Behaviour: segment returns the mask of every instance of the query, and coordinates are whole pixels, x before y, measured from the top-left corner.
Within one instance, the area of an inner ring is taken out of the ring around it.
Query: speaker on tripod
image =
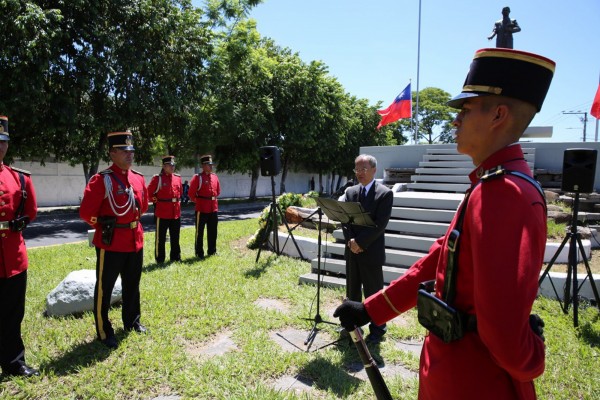
[[[538,281],[540,286],[547,275],[552,287],[564,313],[568,313],[569,304],[573,303],[573,314],[574,326],[578,327],[578,314],[579,292],[585,280],[589,279],[597,307],[600,307],[600,299],[581,240],[581,236],[577,229],[578,223],[579,197],[580,193],[588,193],[593,192],[597,157],[597,150],[591,149],[568,149],[564,151],[563,166],[563,177],[561,189],[566,192],[571,192],[575,194],[571,224],[569,231]],[[563,297],[562,301],[552,280],[548,273],[567,242],[570,242],[569,246],[568,265],[566,281],[563,290]],[[577,268],[578,259],[577,252],[578,250],[586,268],[587,275],[580,284],[578,283]]]
[[[279,256],[281,253],[279,242],[278,227],[278,220],[277,216],[279,215],[289,234],[293,242],[300,257],[302,257],[302,253],[291,231],[283,213],[276,201],[275,188],[275,182],[274,177],[280,173],[281,168],[280,153],[280,149],[275,146],[264,146],[259,148],[259,153],[261,176],[270,176],[271,180],[271,193],[272,201],[270,205],[269,215],[266,228],[260,243],[255,263],[259,260],[262,248],[266,244],[270,244],[268,238],[271,233],[273,238],[272,249],[275,254]]]
[[[561,190],[567,192],[591,193],[594,189],[594,185],[597,156],[597,150],[589,149],[568,149],[564,151],[562,183]]]
[[[279,174],[281,169],[280,153],[280,149],[275,146],[264,146],[259,148],[260,162],[261,176],[269,176],[273,177]]]

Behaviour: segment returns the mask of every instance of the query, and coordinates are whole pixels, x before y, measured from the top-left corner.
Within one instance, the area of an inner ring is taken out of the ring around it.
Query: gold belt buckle
[[[216,197],[214,196],[210,198],[212,199],[210,200],[216,200]]]
[[[177,198],[172,198],[172,202],[177,202]]]
[[[137,221],[134,221],[130,223],[130,227],[131,229],[135,229],[137,226]]]
[[[10,229],[9,222],[10,221],[0,221],[0,230],[6,230]]]

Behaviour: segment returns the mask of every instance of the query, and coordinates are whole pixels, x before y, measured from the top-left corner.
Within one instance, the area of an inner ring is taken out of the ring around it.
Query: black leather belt
[[[214,196],[212,197],[206,196],[197,196],[197,198],[208,200],[215,200],[218,199]]]
[[[126,228],[133,229],[137,228],[138,221],[132,221],[132,222],[125,224],[120,224],[116,223],[115,226],[115,228]]]
[[[176,198],[160,199],[159,197],[158,201],[161,202],[176,202],[180,199]]]

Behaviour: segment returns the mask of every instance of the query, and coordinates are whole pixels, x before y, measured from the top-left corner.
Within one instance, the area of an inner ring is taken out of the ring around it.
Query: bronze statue
[[[495,23],[493,30],[492,35],[487,38],[490,40],[496,36],[496,48],[506,48],[513,49],[513,38],[512,34],[521,31],[521,29],[516,20],[512,20],[509,18],[510,8],[505,6],[502,10],[503,18]]]

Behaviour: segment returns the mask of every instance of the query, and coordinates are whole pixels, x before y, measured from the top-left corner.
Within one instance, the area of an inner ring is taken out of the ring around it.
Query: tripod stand
[[[334,199],[322,198],[315,198],[318,206],[319,220],[318,226],[319,232],[318,240],[317,285],[317,311],[315,317],[311,319],[306,319],[313,321],[313,326],[304,344],[310,347],[318,332],[318,323],[326,323],[334,325],[339,325],[336,323],[324,321],[320,315],[320,309],[321,267],[321,239],[322,219],[323,211],[330,220],[342,222],[344,224],[354,224],[368,226],[376,226],[367,212],[363,210],[359,203],[347,202],[340,202]]]
[[[321,278],[321,254],[322,232],[321,233],[322,225],[322,218],[323,212],[319,206],[316,211],[311,214],[308,218],[318,212],[318,229],[317,252],[317,286],[316,309],[316,313],[314,318],[307,318],[304,320],[313,321],[312,329],[304,342],[304,344],[308,346],[307,351],[311,347],[319,330],[318,325],[321,323],[325,323],[333,325],[337,325],[337,323],[324,320],[323,319],[320,314],[320,300]]]
[[[258,262],[262,249],[265,243],[270,244],[268,238],[269,235],[272,231],[273,237],[273,243],[271,246],[273,252],[278,256],[281,254],[279,244],[277,213],[278,213],[286,227],[287,230],[301,258],[302,257],[302,253],[282,212],[279,206],[276,202],[275,195],[275,183],[274,176],[271,174],[272,200],[270,207],[268,219],[265,231],[263,232],[263,236],[260,242],[259,248],[255,262]]]
[[[548,275],[551,285],[564,313],[568,313],[569,304],[572,302],[573,306],[573,314],[574,326],[578,327],[578,313],[579,297],[578,293],[586,279],[590,279],[590,285],[594,295],[597,307],[600,307],[600,299],[581,240],[580,235],[577,230],[578,220],[579,198],[579,192],[575,192],[575,197],[573,207],[572,223],[569,231],[565,237],[557,251],[549,263],[539,280],[539,285],[541,285],[545,277]],[[569,248],[567,276],[564,288],[564,296],[562,302],[552,279],[548,273],[567,242],[570,241]],[[586,278],[584,278],[580,285],[578,284],[577,267],[577,251],[578,249],[584,262],[587,274]]]

